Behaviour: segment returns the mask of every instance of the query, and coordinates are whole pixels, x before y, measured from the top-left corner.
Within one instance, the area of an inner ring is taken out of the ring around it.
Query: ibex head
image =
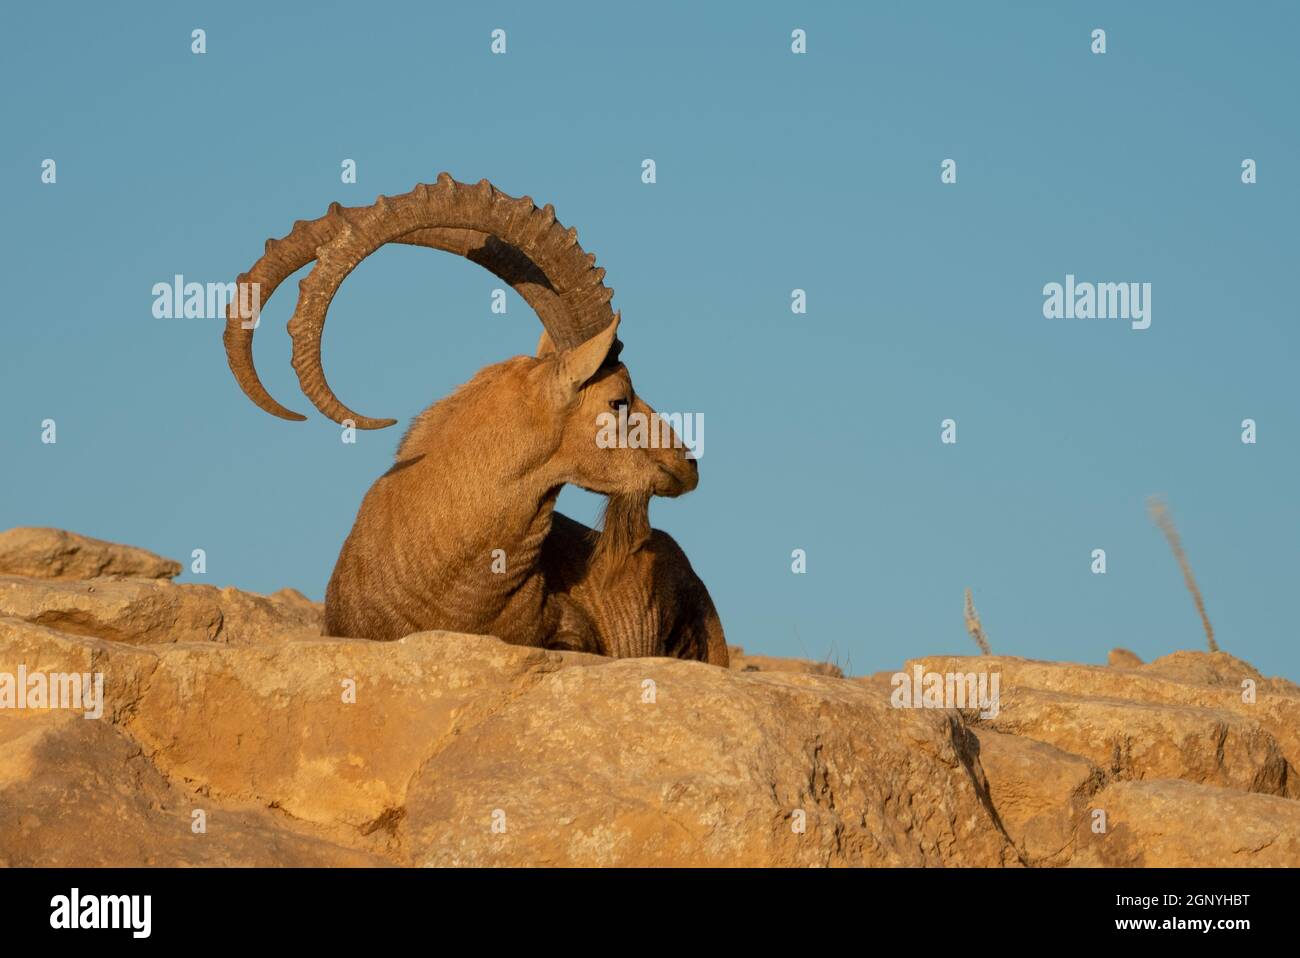
[[[617,361],[617,315],[611,325],[583,344],[566,351],[556,351],[545,332],[539,344],[537,366],[529,373],[531,398],[526,406],[536,416],[549,418],[550,423],[536,423],[539,431],[557,436],[553,462],[561,471],[560,480],[596,493],[611,495],[677,496],[693,490],[698,482],[698,465],[671,428],[634,390],[627,368]],[[641,441],[626,442],[629,421],[641,427]],[[616,441],[601,443],[596,440],[602,428]],[[658,430],[652,442],[648,432]],[[620,422],[623,426],[622,436],[617,436]]]
[[[626,368],[619,362],[618,317],[608,305],[613,294],[603,283],[604,272],[578,244],[575,230],[561,227],[550,204],[538,210],[529,197],[510,198],[483,180],[473,186],[459,183],[443,172],[434,185],[421,185],[405,195],[378,198],[370,207],[344,208],[335,203],[321,219],[297,222],[287,237],[267,242],[264,256],[237,280],[241,291],[256,283],[259,302],[265,303],[283,279],[315,259],[316,264],[300,284],[300,297],[288,327],[293,343],[293,365],[304,393],[328,418],[364,429],[384,428],[396,421],[362,416],[338,401],[322,370],[321,339],[328,308],[343,279],[368,255],[389,242],[426,246],[467,256],[509,283],[535,309],[545,329],[536,357],[513,363],[498,388],[514,389],[511,414],[528,419],[528,433],[538,439],[559,480],[605,495],[676,496],[692,490],[698,482],[697,464],[676,435],[634,391]],[[270,397],[257,375],[251,354],[256,318],[241,314],[239,295],[228,309],[224,340],[229,364],[244,393],[264,410],[287,419],[304,419]],[[652,443],[597,443],[601,414],[608,419],[640,417],[659,437]]]

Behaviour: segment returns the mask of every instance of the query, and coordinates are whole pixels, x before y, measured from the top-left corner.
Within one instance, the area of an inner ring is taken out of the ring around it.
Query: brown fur
[[[606,364],[618,322],[573,350],[555,353],[544,338],[537,357],[519,357],[488,367],[449,397],[431,406],[415,419],[399,447],[395,465],[368,490],[325,593],[328,634],[386,640],[435,629],[496,635],[513,644],[588,651],[617,657],[663,655],[727,664],[726,641],[709,595],[674,540],[649,526],[648,503],[652,495],[675,496],[691,491],[698,482],[697,464],[676,441],[671,448],[599,448],[595,441],[597,414],[626,399],[632,412],[656,415],[634,392],[625,366]],[[556,497],[566,482],[610,497],[601,534],[554,511]]]

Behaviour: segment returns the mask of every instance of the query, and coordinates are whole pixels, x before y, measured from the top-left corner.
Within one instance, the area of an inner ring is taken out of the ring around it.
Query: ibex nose
[[[690,492],[697,487],[699,479],[699,470],[698,461],[690,449],[685,448],[681,449],[681,456],[686,466],[682,492]]]
[[[695,489],[698,484],[698,464],[686,449],[670,449],[657,460],[659,475],[653,491],[655,495],[670,497],[680,496]]]

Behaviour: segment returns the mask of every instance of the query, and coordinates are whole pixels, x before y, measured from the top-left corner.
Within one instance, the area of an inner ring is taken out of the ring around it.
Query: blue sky
[[[1300,679],[1300,644],[1291,632],[1298,554],[1295,227],[1298,220],[1295,4],[654,4],[361,3],[6,6],[0,35],[2,256],[8,307],[0,343],[0,527],[50,524],[184,558],[205,548],[209,571],[183,578],[267,592],[288,585],[319,598],[366,487],[389,465],[401,426],[343,445],[331,421],[281,422],[245,401],[225,366],[219,319],[155,320],[151,288],[179,273],[196,282],[229,282],[297,219],[407,190],[441,171],[551,203],[607,270],[636,387],[659,410],[703,413],[707,426],[699,490],[653,506],[654,523],[679,539],[714,596],[731,642],[768,654],[832,657],[857,673],[895,667],[908,655],[974,651],[961,623],[962,591],[971,586],[995,652],[1096,662],[1118,644],[1148,658],[1205,643],[1194,607],[1144,501],[1166,495],[1223,647],[1271,673]],[[533,348],[539,324],[513,292],[504,317],[489,310],[495,277],[453,256],[393,247],[364,262],[334,301],[325,362],[340,398],[366,414],[407,419],[487,364]],[[1152,325],[1044,319],[1042,287],[1069,274],[1083,281],[1152,283]],[[265,309],[256,357],[272,395],[304,412],[283,330],[297,287],[290,280]],[[568,489],[560,508],[591,522],[598,501]],[[958,443],[940,444],[942,419],[957,420]],[[490,54],[492,29],[507,30],[507,54]],[[1257,160],[1258,184],[1241,184],[1242,159]],[[808,53],[790,53],[793,28],[807,30]],[[1090,53],[1090,31],[1106,29],[1107,53]],[[340,183],[340,162],[357,161],[358,183]],[[1242,419],[1258,422],[1258,443],[1240,442]],[[807,290],[807,314],[790,312],[793,288]],[[206,30],[207,54],[190,53],[192,29]],[[1107,574],[1090,573],[1094,548],[1107,550]],[[807,574],[791,574],[794,548],[807,550]],[[957,184],[939,182],[945,158],[957,161]],[[44,419],[57,421],[58,443],[40,443]],[[642,159],[657,161],[657,183],[641,183]],[[57,183],[41,183],[43,159],[56,159]]]

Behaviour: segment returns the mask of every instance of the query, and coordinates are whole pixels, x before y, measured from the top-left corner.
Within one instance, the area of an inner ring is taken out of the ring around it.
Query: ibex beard
[[[283,240],[268,242],[266,254],[238,282],[258,282],[266,300],[285,277],[315,258],[289,326],[294,342],[293,364],[305,393],[330,419],[378,429],[394,421],[364,418],[343,405],[328,387],[321,366],[320,339],[328,306],[341,281],[361,259],[389,241],[459,252],[510,282],[538,313],[546,330],[534,357],[519,356],[483,369],[471,381],[412,420],[391,468],[375,482],[364,499],[326,590],[326,634],[382,640],[435,630],[489,634],[516,644],[617,656],[671,656],[728,665],[726,639],[709,594],[673,538],[649,526],[648,503],[653,496],[676,497],[697,487],[699,464],[678,438],[646,447],[597,443],[598,422],[610,415],[658,416],[634,391],[628,370],[619,360],[618,324],[601,271],[550,210],[499,193],[485,181],[467,187],[442,174],[436,183],[358,210],[332,206],[325,218],[299,222]],[[252,366],[252,325],[232,307],[224,334],[229,363],[245,393],[266,411],[286,418],[302,419],[269,396]],[[554,511],[556,499],[566,483],[609,497],[600,533]]]

